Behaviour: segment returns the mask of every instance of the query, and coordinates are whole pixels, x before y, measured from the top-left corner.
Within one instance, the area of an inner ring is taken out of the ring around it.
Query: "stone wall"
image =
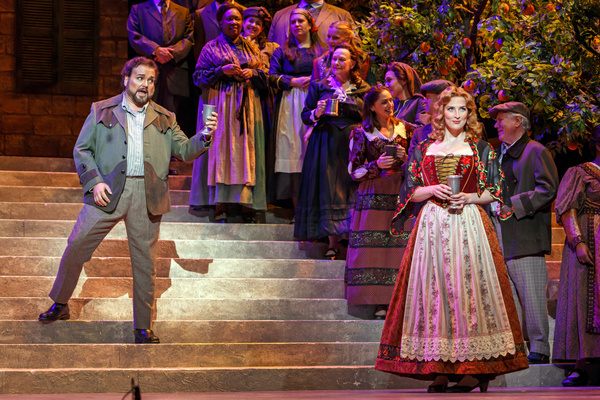
[[[97,100],[107,98],[120,92],[120,72],[127,58],[127,35],[126,26],[128,11],[128,0],[99,0],[99,33],[100,34],[98,97],[55,95],[30,95],[16,92],[16,59],[15,54],[16,24],[16,5],[18,0],[0,0],[0,155],[15,156],[71,157],[74,144],[81,127],[90,110],[91,103]]]

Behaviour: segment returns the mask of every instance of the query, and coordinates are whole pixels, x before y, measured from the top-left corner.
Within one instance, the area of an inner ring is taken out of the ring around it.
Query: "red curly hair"
[[[473,141],[482,137],[482,125],[478,120],[475,101],[472,95],[460,87],[450,86],[442,92],[434,106],[434,114],[431,123],[433,128],[430,137],[436,140],[443,140],[446,128],[444,113],[445,106],[455,97],[463,97],[466,101],[466,106],[468,110],[468,114],[467,121],[464,128],[466,134],[465,141]]]

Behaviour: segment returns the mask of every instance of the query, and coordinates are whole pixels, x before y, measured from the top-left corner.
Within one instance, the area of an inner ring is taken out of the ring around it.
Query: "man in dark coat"
[[[190,87],[190,68],[188,55],[190,55],[194,44],[193,25],[189,9],[176,4],[170,0],[149,0],[131,8],[127,25],[129,42],[131,46],[138,55],[152,58],[159,66],[159,73],[154,100],[160,105],[177,114],[179,121],[186,130],[195,130],[195,115],[189,116],[189,110]]]
[[[84,196],[84,205],[68,240],[50,296],[55,302],[50,309],[39,315],[39,322],[46,323],[70,318],[68,302],[76,287],[84,263],[90,260],[94,251],[115,225],[123,220],[126,226],[133,276],[134,333],[135,343],[158,343],[159,339],[152,332],[152,316],[156,270],[157,244],[162,215],[170,211],[170,202],[167,176],[170,158],[174,156],[184,161],[191,161],[201,155],[210,145],[212,135],[197,134],[189,140],[178,126],[174,114],[152,101],[158,68],[155,62],[145,57],[137,57],[128,61],[122,71],[124,92],[114,97],[94,103],[77,139],[73,154]],[[216,128],[215,112],[206,125],[213,133]]]
[[[530,342],[530,354],[528,358],[530,364],[548,364],[550,349],[548,341],[549,331],[546,294],[548,278],[545,255],[551,253],[551,205],[556,196],[559,184],[558,173],[550,152],[541,144],[529,138],[528,133],[530,128],[529,111],[523,103],[509,102],[492,107],[489,112],[491,117],[495,119],[501,145],[501,167],[505,175],[506,189],[504,199],[505,204],[500,213],[499,224],[499,236],[516,303],[522,305],[527,334]]]

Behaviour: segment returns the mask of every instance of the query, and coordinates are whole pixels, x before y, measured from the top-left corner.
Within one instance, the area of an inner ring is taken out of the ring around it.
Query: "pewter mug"
[[[338,110],[339,100],[337,99],[327,99],[326,102],[326,106],[324,114],[330,116],[338,116]]]
[[[447,176],[447,185],[451,188],[452,194],[453,195],[460,193],[460,186],[461,176],[459,175],[449,175],[451,176]],[[461,206],[454,205],[450,205],[449,208],[455,209],[459,209],[460,207]]]

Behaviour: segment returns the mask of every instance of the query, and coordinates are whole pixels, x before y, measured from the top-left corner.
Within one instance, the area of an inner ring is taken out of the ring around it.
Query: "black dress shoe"
[[[148,329],[134,329],[135,343],[138,344],[153,344],[160,343],[160,341],[158,337],[154,335],[153,331]]]
[[[68,304],[64,304],[54,303],[47,311],[39,315],[38,320],[42,323],[47,324],[53,322],[57,320],[68,320],[70,317],[70,313],[69,309]]]
[[[446,391],[447,385],[448,384],[440,384],[438,385],[429,385],[427,388],[427,392],[430,393],[443,393]]]
[[[566,379],[561,382],[564,387],[573,387],[586,386],[588,383],[588,377],[586,372],[578,369],[574,369]],[[575,376],[572,374],[576,373],[579,375]]]
[[[534,352],[530,352],[530,353],[527,358],[528,358],[528,362],[530,365],[535,364],[549,364],[549,356],[541,354],[541,353]]]
[[[479,381],[479,383],[474,386],[458,385],[458,384],[451,387],[447,387],[445,390],[446,393],[467,393],[472,391],[476,388],[480,388],[480,392],[484,393],[487,392],[489,382],[490,381],[487,380],[483,381]]]

